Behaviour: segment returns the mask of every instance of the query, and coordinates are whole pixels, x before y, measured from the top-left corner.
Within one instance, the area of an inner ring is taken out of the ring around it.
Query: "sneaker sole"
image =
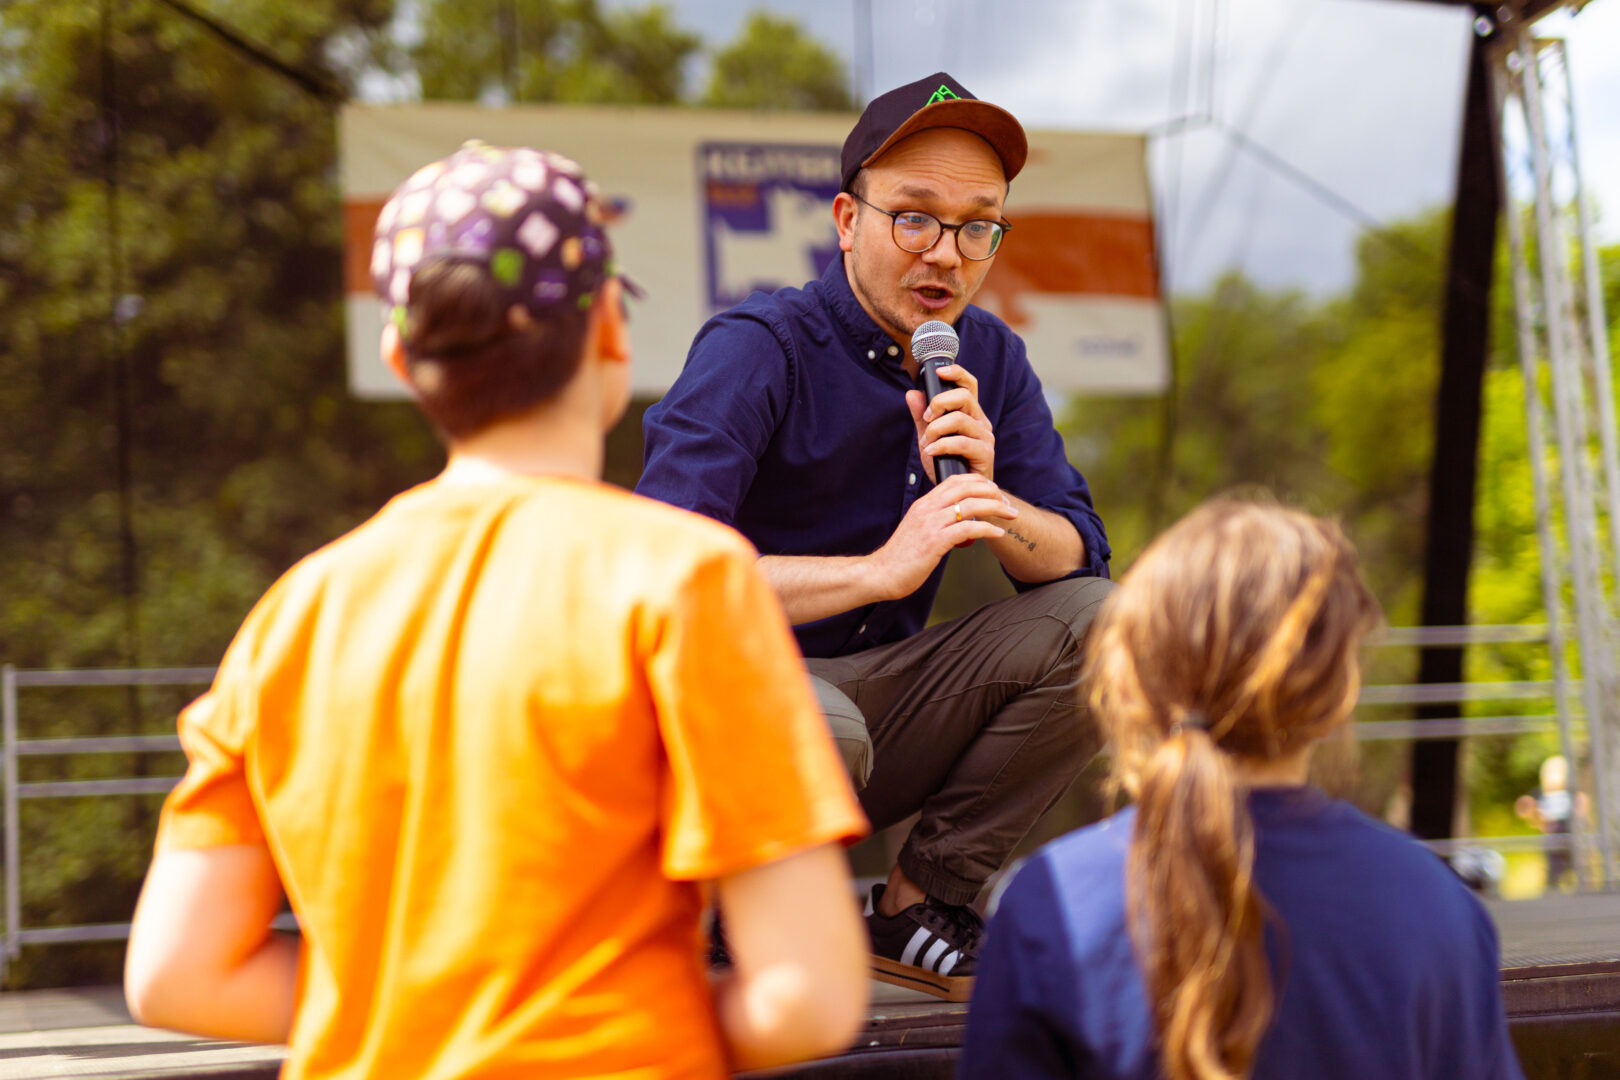
[[[975,980],[973,976],[952,977],[929,972],[913,965],[907,965],[876,955],[870,955],[870,970],[873,978],[889,984],[920,991],[950,1002],[966,1002],[970,1000]]]

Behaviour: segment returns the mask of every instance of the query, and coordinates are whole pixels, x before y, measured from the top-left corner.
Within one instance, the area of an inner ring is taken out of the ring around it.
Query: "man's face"
[[[907,346],[912,332],[924,322],[937,319],[953,324],[979,289],[994,260],[971,261],[960,256],[954,231],[945,230],[930,251],[918,253],[905,252],[892,241],[892,218],[860,203],[847,193],[839,195],[834,209],[851,288],[865,310],[896,341]],[[865,170],[865,200],[885,211],[919,210],[933,215],[947,226],[975,219],[1001,220],[1007,182],[999,159],[987,141],[962,129],[929,129],[902,140]]]

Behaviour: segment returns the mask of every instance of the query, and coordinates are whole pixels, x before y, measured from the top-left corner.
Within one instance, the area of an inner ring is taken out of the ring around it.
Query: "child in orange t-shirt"
[[[601,484],[603,437],[629,401],[629,338],[598,195],[573,162],[553,154],[472,144],[412,176],[381,212],[371,270],[394,312],[381,351],[450,444],[443,474],[395,498],[370,521],[299,563],[255,606],[227,652],[212,688],[179,718],[190,769],[169,799],[132,933],[125,981],[132,1010],[143,1022],[225,1038],[289,1042],[286,1077],[715,1077],[835,1051],[852,1039],[866,1003],[865,943],[838,845],[866,831],[779,607],[742,538],[714,522]],[[725,913],[733,971],[710,985],[698,950],[702,882],[712,882]],[[300,922],[301,941],[269,931],[284,890]]]

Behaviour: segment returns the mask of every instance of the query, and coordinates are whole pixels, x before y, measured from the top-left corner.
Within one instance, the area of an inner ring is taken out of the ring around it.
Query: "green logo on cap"
[[[947,100],[960,100],[958,95],[954,92],[945,84],[941,84],[925,104],[930,105]]]

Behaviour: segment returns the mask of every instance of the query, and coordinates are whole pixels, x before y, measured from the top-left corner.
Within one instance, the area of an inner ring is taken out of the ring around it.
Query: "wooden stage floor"
[[[1490,904],[1502,937],[1504,998],[1527,1074],[1534,1080],[1620,1080],[1620,894],[1609,893]],[[282,1057],[278,1048],[216,1042],[147,1029],[131,1023],[117,988],[0,993],[0,1080],[71,1077],[131,1080],[172,1077],[271,1080]],[[944,1080],[949,1077],[968,1009],[917,993],[874,983],[874,1004],[863,1036],[846,1056],[775,1075],[817,1080],[851,1077],[882,1077],[888,1080]]]

